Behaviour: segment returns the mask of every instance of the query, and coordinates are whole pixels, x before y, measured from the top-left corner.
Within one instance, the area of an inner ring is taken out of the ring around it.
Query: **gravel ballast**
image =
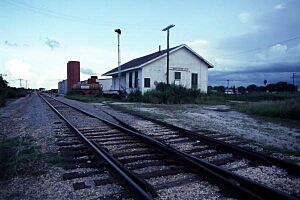
[[[42,159],[36,164],[35,168],[43,173],[36,174],[32,172],[32,174],[19,174],[9,179],[0,181],[0,199],[24,199],[28,200],[37,199],[58,199],[62,200],[69,199],[94,199],[106,196],[110,197],[115,194],[119,194],[122,189],[119,185],[111,184],[94,187],[86,189],[74,190],[72,183],[76,180],[64,181],[62,177],[64,174],[71,171],[66,170],[55,163],[49,163],[47,155],[54,156],[58,154],[58,147],[56,144],[58,140],[56,136],[67,129],[61,127],[65,126],[60,119],[49,107],[49,106],[39,98],[36,92],[12,102],[4,108],[0,108],[1,135],[1,139],[19,137],[30,136],[34,139],[34,143],[39,147],[41,153],[40,155],[47,158],[47,159]],[[96,180],[100,178],[97,176],[92,176],[91,179]],[[76,169],[73,171],[81,171],[83,170]]]

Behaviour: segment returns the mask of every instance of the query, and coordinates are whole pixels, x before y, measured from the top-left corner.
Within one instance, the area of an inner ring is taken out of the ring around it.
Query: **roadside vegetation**
[[[42,153],[40,147],[36,144],[36,140],[30,136],[20,136],[22,137],[4,138],[2,137],[0,140],[0,180],[7,180],[14,177],[19,176],[35,176],[46,173],[49,166],[59,166],[64,162],[61,156],[55,153]]]
[[[107,97],[99,95],[87,95],[72,93],[70,93],[65,96],[65,97],[69,99],[75,100],[88,103],[100,103],[104,101],[115,101],[119,98],[115,97]]]
[[[284,82],[277,82],[279,83],[262,86],[250,85],[246,87],[230,88],[236,91],[232,94],[225,94],[226,89],[224,86],[208,87],[208,93],[204,94],[199,90],[189,89],[179,85],[167,85],[164,83],[159,83],[155,90],[148,91],[142,95],[139,91],[135,91],[129,94],[123,94],[117,97],[110,97],[99,95],[89,95],[69,94],[65,97],[84,102],[101,102],[105,101],[112,102],[116,101],[149,103],[156,104],[211,104],[209,105],[218,104],[225,104],[236,110],[250,114],[270,117],[294,119],[299,120],[300,118],[300,93],[296,91],[298,89],[291,84]]]
[[[15,176],[22,175],[31,175],[38,172],[36,171],[36,167],[41,157],[41,153],[39,147],[35,143],[32,137],[26,136],[22,137],[9,138],[1,139],[0,144],[0,163],[1,161],[0,170],[0,179],[7,179]]]
[[[235,108],[239,111],[251,114],[262,116],[273,117],[282,118],[286,118],[291,119],[300,120],[300,96],[298,96],[298,98],[293,99],[289,99],[278,101],[271,101],[253,102],[249,102],[242,104],[238,104],[234,105],[234,109]]]
[[[2,76],[0,76],[0,107],[1,107],[5,106],[8,99],[12,99],[26,96],[27,94],[27,90],[23,88],[19,88],[11,87],[8,86],[6,81],[4,80]]]

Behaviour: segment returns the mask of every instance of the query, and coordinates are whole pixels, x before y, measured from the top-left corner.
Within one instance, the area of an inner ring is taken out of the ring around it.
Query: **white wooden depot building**
[[[155,89],[157,83],[162,82],[166,83],[167,61],[167,50],[163,50],[141,57],[132,60],[120,66],[121,70],[121,79],[118,78],[118,67],[115,68],[103,74],[103,76],[112,76],[112,90],[119,90],[119,86],[122,90],[125,89],[127,93],[129,93],[134,90],[138,90],[143,93],[148,90]],[[180,85],[190,88],[200,89],[202,92],[206,93],[208,84],[208,68],[213,68],[213,66],[206,60],[186,45],[184,44],[169,49],[169,82],[170,84],[174,83]]]

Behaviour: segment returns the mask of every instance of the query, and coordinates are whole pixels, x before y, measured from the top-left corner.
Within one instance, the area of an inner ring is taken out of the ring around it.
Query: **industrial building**
[[[111,88],[111,79],[100,79],[99,80],[97,76],[92,76],[88,79],[83,81],[80,81],[80,62],[78,61],[69,61],[67,64],[67,79],[62,81],[58,82],[58,94],[64,94],[64,95],[71,91],[83,94],[97,94],[104,90],[110,90]]]
[[[67,92],[71,91],[74,84],[78,84],[76,83],[80,82],[80,62],[78,61],[69,61],[67,64]]]
[[[112,78],[107,78],[109,79],[97,79],[97,81],[100,85],[100,88],[101,86],[103,92],[104,92],[108,91],[112,89]]]
[[[112,76],[112,90],[126,90],[127,93],[137,90],[143,93],[147,91],[155,88],[157,83],[162,82],[166,82],[167,78],[166,76],[167,72],[167,50],[159,51],[145,56],[134,59],[120,66],[121,77],[118,79],[118,67],[115,68],[103,74],[103,76]],[[181,85],[187,88],[201,89],[201,92],[207,93],[208,79],[208,69],[214,66],[186,45],[184,44],[169,49],[169,83],[173,84]]]
[[[68,87],[67,84],[67,80],[63,80],[59,82],[58,83],[58,94],[65,94],[63,95],[67,94],[67,90],[68,92],[67,87]]]

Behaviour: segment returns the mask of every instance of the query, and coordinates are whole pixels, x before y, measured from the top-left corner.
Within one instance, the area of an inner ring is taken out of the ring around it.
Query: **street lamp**
[[[122,30],[118,29],[113,30],[117,33],[118,39],[118,75],[119,89],[120,92],[120,84],[121,74],[121,70],[120,66],[121,66],[120,49],[120,39],[121,31]]]
[[[172,24],[172,25],[167,26],[166,28],[162,29],[162,31],[167,31],[167,85],[169,85],[169,29],[173,28],[174,27],[176,26]]]

